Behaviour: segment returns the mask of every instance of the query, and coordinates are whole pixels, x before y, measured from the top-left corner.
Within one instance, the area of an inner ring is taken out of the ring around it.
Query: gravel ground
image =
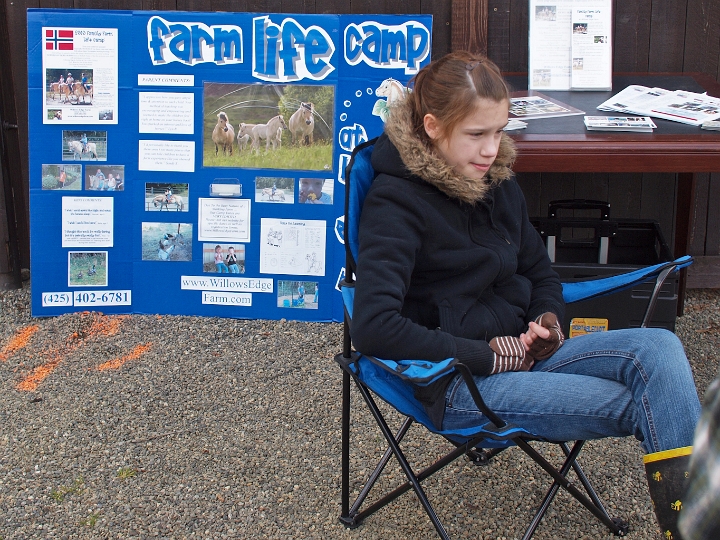
[[[342,330],[339,324],[326,324],[139,315],[114,317],[85,313],[35,320],[29,314],[29,289],[0,292],[0,540],[45,538],[80,539],[130,538],[435,539],[434,529],[415,499],[407,494],[351,532],[338,523],[341,373],[331,358],[340,350]],[[498,456],[490,467],[476,467],[461,459],[426,482],[427,492],[454,538],[501,539],[519,538],[548,484],[516,448]],[[584,450],[580,460],[611,512],[630,521],[630,540],[659,538],[646,489],[639,445],[631,438],[592,442]],[[701,395],[718,371],[718,330],[720,326],[720,291],[690,290],[677,331],[688,351]],[[613,538],[582,507],[561,493],[535,535],[536,539]],[[383,451],[381,437],[364,411],[353,418],[354,428],[366,433],[365,441],[354,441],[353,466],[367,473],[369,461]],[[408,436],[407,455],[419,448],[440,454],[443,441],[414,428]],[[394,461],[388,468],[397,481],[401,474]]]

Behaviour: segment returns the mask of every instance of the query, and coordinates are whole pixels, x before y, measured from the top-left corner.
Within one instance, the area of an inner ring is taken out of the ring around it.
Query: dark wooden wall
[[[528,18],[528,0],[5,0],[8,29],[12,46],[11,63],[20,128],[20,141],[27,141],[27,127],[24,122],[27,109],[26,8],[68,8],[210,11],[235,11],[293,13],[421,13],[434,15],[432,56],[436,58],[454,49],[485,51],[505,72],[523,72],[527,70]],[[720,81],[720,0],[615,0],[614,69],[619,72],[703,72]],[[548,201],[557,198],[598,198],[610,201],[613,216],[659,220],[668,243],[672,246],[674,241],[674,213],[678,181],[675,174],[525,174],[519,179],[530,202],[531,216],[543,216]],[[689,278],[689,286],[720,287],[720,172],[697,175],[692,204],[692,219],[689,241],[691,254],[700,258]],[[25,193],[28,185],[27,153],[21,144],[21,163]],[[24,266],[29,265],[29,243],[22,243],[21,258]]]
[[[716,0],[614,0],[613,68],[615,72],[703,72],[720,82],[720,2]],[[677,174],[521,174],[520,179],[529,201],[531,215],[545,215],[548,201],[557,198],[594,198],[610,201],[612,216],[659,220],[669,246],[674,246],[674,227],[677,187]],[[688,252],[696,257],[696,263],[688,272],[688,287],[707,287],[720,288],[720,172],[696,174],[692,205]],[[487,5],[486,29],[481,27],[485,21],[478,20],[473,32],[453,40],[453,44],[465,42],[477,43],[479,51],[486,42],[488,55],[506,72],[527,72],[528,46],[528,0],[479,0]],[[461,10],[477,9],[477,0],[463,0]]]

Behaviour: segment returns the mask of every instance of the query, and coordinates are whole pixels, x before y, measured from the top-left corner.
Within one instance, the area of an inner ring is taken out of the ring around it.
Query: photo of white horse
[[[310,170],[332,171],[336,165],[333,161],[335,86],[280,84],[232,83],[215,83],[205,82],[203,89],[203,166],[236,168]],[[264,203],[281,201],[281,195],[274,192],[263,196]],[[291,200],[290,194],[285,190],[285,200]]]

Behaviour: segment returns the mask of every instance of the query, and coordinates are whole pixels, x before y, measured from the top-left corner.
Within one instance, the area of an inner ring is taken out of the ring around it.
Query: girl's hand
[[[554,354],[562,345],[565,339],[557,318],[553,313],[547,312],[537,318],[535,322],[530,322],[529,327],[526,333],[521,334],[520,338],[529,354],[533,356],[536,360],[543,360],[548,358]]]
[[[493,353],[493,366],[491,374],[495,374],[508,371],[527,371],[531,369],[534,363],[534,359],[527,351],[521,339],[509,336],[495,337],[488,343]]]

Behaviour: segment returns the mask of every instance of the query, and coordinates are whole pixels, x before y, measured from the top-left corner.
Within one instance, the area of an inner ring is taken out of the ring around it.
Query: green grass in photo
[[[77,286],[104,286],[108,283],[107,276],[107,269],[105,257],[80,257],[71,255],[69,268],[70,276],[70,284]],[[95,273],[90,272],[95,263]]]
[[[224,155],[220,151],[216,157],[214,144],[211,140],[204,145],[204,166],[211,167],[232,167],[307,170],[332,170],[332,145],[328,142],[317,142],[310,146],[286,144],[284,140],[281,148],[276,150],[269,149],[266,153],[264,144],[260,146],[259,153],[249,148],[241,152],[234,150],[232,156]]]

